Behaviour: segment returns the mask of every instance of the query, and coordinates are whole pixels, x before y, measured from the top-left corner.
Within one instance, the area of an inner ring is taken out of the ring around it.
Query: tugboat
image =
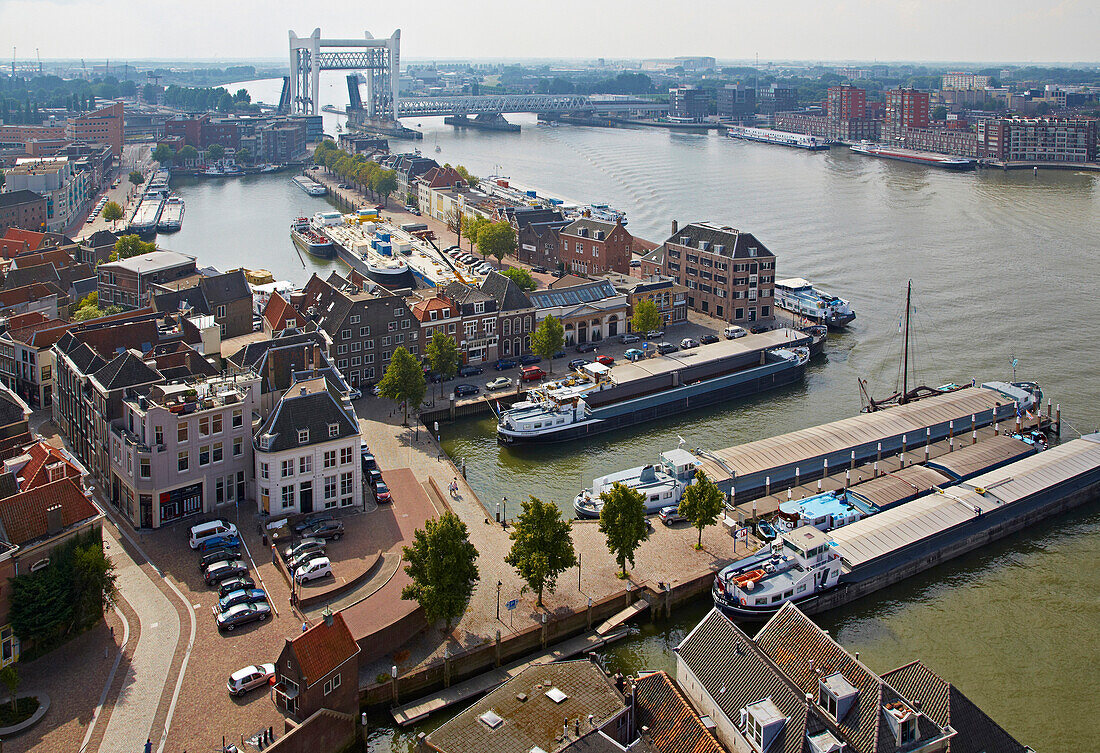
[[[303,217],[297,217],[291,225],[291,237],[296,246],[307,253],[318,258],[329,259],[334,257],[334,248],[331,240],[323,236],[312,227],[309,218]]]

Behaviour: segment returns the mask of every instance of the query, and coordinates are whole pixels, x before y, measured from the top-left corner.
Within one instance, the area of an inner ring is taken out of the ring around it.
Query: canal
[[[1035,379],[1062,408],[1069,436],[1100,427],[1100,334],[1094,286],[1100,275],[1100,175],[1069,171],[952,173],[865,157],[841,149],[812,153],[703,135],[645,130],[538,126],[532,116],[507,116],[524,127],[519,134],[454,130],[437,119],[405,122],[425,132],[423,142],[391,141],[391,151],[418,148],[430,157],[466,166],[477,175],[503,174],[569,200],[604,201],[627,212],[632,233],[658,242],[669,236],[671,222],[709,219],[753,232],[778,258],[778,276],[803,276],[852,302],[858,317],[848,332],[830,336],[827,356],[812,363],[803,384],[734,404],[723,405],[561,447],[513,450],[497,447],[491,420],[471,419],[442,427],[446,451],[467,462],[469,480],[483,499],[518,499],[533,491],[564,506],[597,475],[651,461],[683,437],[690,447],[718,448],[850,416],[861,408],[856,378],[866,378],[876,397],[892,393],[898,378],[901,318],[906,280],[914,281],[917,380],[930,384],[1011,378],[1014,357],[1019,379]],[[1040,751],[1082,749],[1100,734],[1100,719],[1080,701],[1100,694],[1100,679],[1091,671],[1100,650],[1100,506],[1093,505],[817,619],[879,672],[918,658],[959,687],[1019,739]],[[299,258],[287,235],[292,218],[328,205],[301,192],[282,174],[237,181],[178,183],[188,207],[183,231],[161,242],[216,266],[261,266],[279,277],[301,283],[325,263]],[[670,650],[707,610],[701,602],[603,652],[609,666],[628,671],[673,665]],[[417,731],[376,730],[374,750],[410,751]],[[243,82],[257,100],[276,101],[277,82]],[[325,90],[341,107],[344,94],[337,82]],[[326,128],[333,130],[339,119],[326,114]]]

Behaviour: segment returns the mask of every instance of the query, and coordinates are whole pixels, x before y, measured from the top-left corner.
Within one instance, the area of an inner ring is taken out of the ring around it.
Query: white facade
[[[273,516],[291,515],[352,506],[363,501],[361,463],[361,438],[357,435],[329,441],[309,435],[311,429],[299,429],[299,447],[275,452],[264,451],[264,436],[258,439],[255,455],[255,471],[257,482],[258,511]]]

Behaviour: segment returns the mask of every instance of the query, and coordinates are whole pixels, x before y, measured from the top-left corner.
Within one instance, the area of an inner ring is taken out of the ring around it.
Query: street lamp
[[[500,619],[500,593],[502,585],[502,581],[498,579],[496,586],[497,589],[496,594],[496,617],[499,622]]]

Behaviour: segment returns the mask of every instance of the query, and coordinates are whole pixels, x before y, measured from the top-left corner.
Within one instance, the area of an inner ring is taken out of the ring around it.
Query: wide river
[[[1018,378],[1036,380],[1062,409],[1070,437],[1100,425],[1100,326],[1096,288],[1100,278],[1100,174],[1042,171],[952,173],[852,154],[843,148],[817,153],[655,129],[623,130],[537,125],[533,116],[508,116],[524,126],[519,134],[453,130],[438,119],[405,122],[426,134],[420,143],[391,141],[391,151],[420,148],[427,156],[465,166],[478,175],[502,174],[568,200],[609,203],[628,212],[630,232],[659,243],[670,235],[671,221],[713,220],[752,232],[778,256],[778,277],[802,276],[851,301],[859,316],[847,333],[831,336],[826,357],[812,364],[804,384],[743,402],[699,411],[582,443],[517,452],[497,447],[490,420],[470,420],[442,428],[446,451],[467,462],[469,480],[483,499],[520,499],[533,492],[565,506],[594,476],[650,461],[684,437],[690,447],[719,448],[850,416],[861,408],[856,378],[867,378],[874,395],[889,395],[897,381],[900,350],[899,326],[907,280],[913,280],[915,351],[919,379],[929,384],[1011,378],[1013,357],[1018,359]],[[1094,504],[817,619],[843,644],[880,672],[918,658],[958,686],[1021,741],[1040,751],[1084,750],[1100,737],[1100,716],[1086,699],[1100,697],[1100,505]],[[216,266],[263,267],[300,284],[322,263],[300,258],[287,237],[290,220],[327,204],[304,194],[284,175],[176,185],[188,203],[184,228],[161,242]],[[622,670],[674,666],[670,651],[709,607],[704,601],[605,652],[607,663]],[[421,728],[398,732],[384,727],[373,734],[374,750],[410,751]],[[244,82],[256,100],[277,101],[278,82]],[[346,96],[338,81],[328,80],[330,102],[342,106]],[[336,117],[326,115],[326,129],[335,129]]]

